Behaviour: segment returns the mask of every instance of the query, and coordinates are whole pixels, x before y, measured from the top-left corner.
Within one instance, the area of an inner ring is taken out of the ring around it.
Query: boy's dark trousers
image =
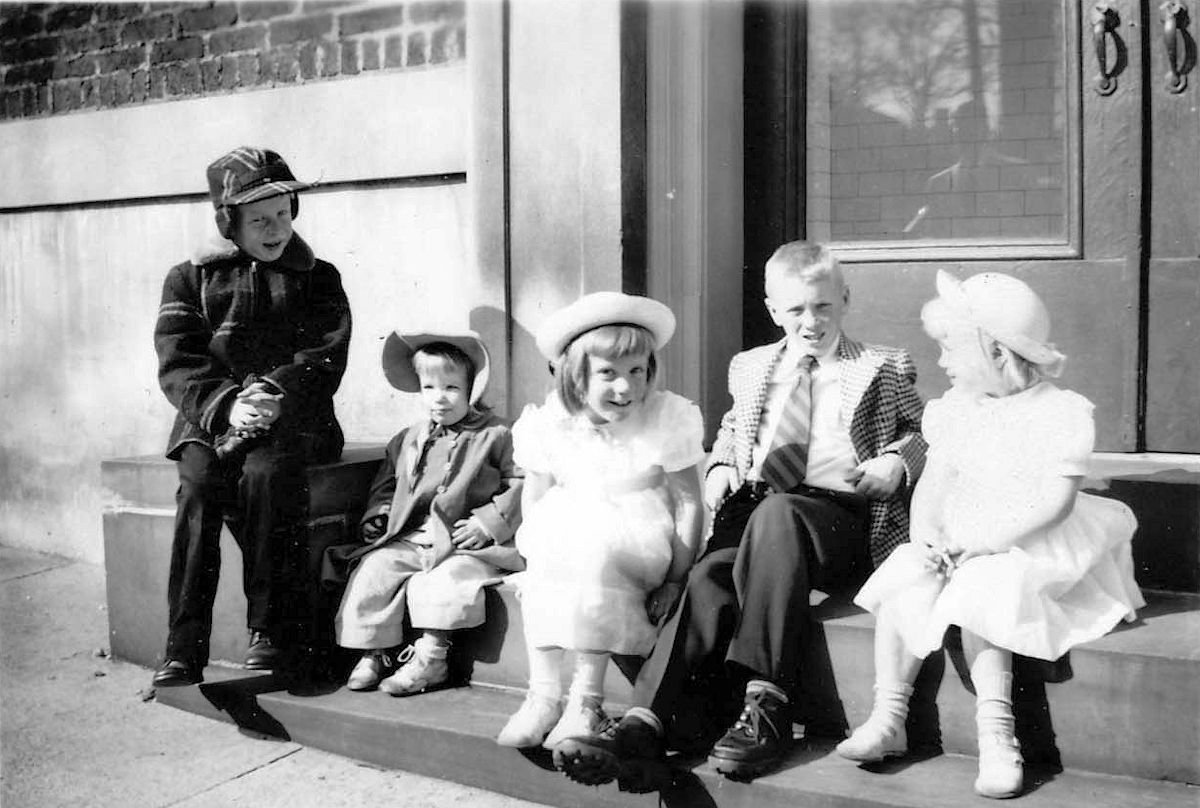
[[[274,634],[280,625],[279,602],[284,586],[284,571],[307,512],[308,497],[305,458],[300,454],[266,441],[221,462],[209,447],[194,442],[184,445],[177,465],[180,479],[168,588],[169,628],[166,657],[207,664],[213,611],[220,570],[219,536],[223,522],[227,523],[242,552],[244,593],[247,601],[247,627]]]
[[[868,510],[866,500],[852,494],[805,488],[786,494],[769,494],[760,486],[745,485],[728,497],[717,512],[707,550],[690,573],[673,642],[659,642],[638,678],[633,703],[650,707],[666,725],[671,745],[692,752],[709,745],[726,730],[741,709],[742,689],[748,678],[763,678],[791,691],[801,676],[812,631],[809,602],[810,590],[840,591],[858,583],[867,570]]]

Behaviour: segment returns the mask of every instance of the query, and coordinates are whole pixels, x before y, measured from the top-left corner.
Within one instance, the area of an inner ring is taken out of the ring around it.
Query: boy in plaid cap
[[[168,588],[169,633],[163,662],[153,678],[157,687],[200,683],[208,659],[212,614],[220,566],[219,535],[224,520],[242,550],[250,643],[245,662],[250,669],[271,669],[280,661],[279,613],[286,554],[304,518],[308,500],[305,465],[336,460],[344,444],[332,401],[345,369],[351,330],[350,308],[336,267],[317,258],[291,226],[298,213],[297,193],[312,185],[297,181],[284,160],[274,151],[242,146],[210,164],[206,173],[220,238],[168,272],[155,330],[160,385],[177,412],[166,455],[177,462],[180,482]]]

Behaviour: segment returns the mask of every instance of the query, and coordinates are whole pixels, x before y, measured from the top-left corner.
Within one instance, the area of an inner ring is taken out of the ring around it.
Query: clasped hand
[[[387,529],[388,523],[388,514],[382,513],[371,517],[363,522],[360,528],[360,532],[364,541],[371,542],[383,536]]]
[[[892,496],[899,488],[904,478],[905,468],[902,458],[897,454],[889,452],[867,460],[861,463],[846,476],[846,481],[854,486],[856,493],[870,499],[886,499]]]
[[[494,542],[491,535],[477,518],[473,516],[467,519],[461,519],[455,522],[451,538],[452,543],[457,549],[468,550],[482,549]]]
[[[493,539],[481,522],[473,517],[457,521],[451,534],[451,541],[457,549],[470,550],[481,549],[493,543]],[[376,540],[383,536],[387,529],[388,523],[388,514],[378,514],[363,522],[359,531],[364,541],[371,542]]]
[[[228,419],[230,425],[235,428],[250,428],[262,430],[268,430],[280,416],[282,407],[281,402],[282,394],[271,393],[263,382],[255,382],[238,392],[229,412]]]
[[[925,563],[926,569],[941,578],[948,578],[969,560],[981,554],[977,551],[963,548],[947,540],[945,534],[940,533],[937,537],[922,537],[915,542],[925,550]]]
[[[646,602],[647,613],[651,623],[656,625],[662,620],[671,614],[681,598],[683,591],[683,583],[666,581],[648,595]]]

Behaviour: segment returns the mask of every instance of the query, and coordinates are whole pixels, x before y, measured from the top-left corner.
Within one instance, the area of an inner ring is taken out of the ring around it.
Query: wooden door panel
[[[1200,453],[1200,316],[1200,83],[1193,69],[1186,73],[1182,92],[1171,92],[1167,85],[1168,56],[1163,37],[1163,16],[1157,1],[1148,7],[1149,73],[1146,79],[1150,125],[1148,185],[1151,189],[1148,209],[1147,343],[1145,440],[1148,451]],[[1176,22],[1184,24],[1177,35],[1177,64],[1189,50],[1194,63],[1196,25],[1181,17]],[[1200,8],[1192,4],[1192,14],[1200,13]]]
[[[911,351],[918,366],[918,388],[928,399],[942,395],[949,384],[936,362],[937,348],[921,328],[919,314],[922,305],[933,296],[936,270],[942,268],[962,278],[985,271],[1005,272],[1026,281],[1042,296],[1054,316],[1052,339],[1068,358],[1060,384],[1089,398],[1095,406],[1098,451],[1125,451],[1134,446],[1137,431],[1138,359],[1138,289],[1136,264],[1123,259],[1094,261],[1076,260],[1024,262],[965,262],[856,264],[845,268],[851,291],[851,304],[846,329],[855,338],[903,347]]]
[[[1200,258],[1164,258],[1150,260],[1148,305],[1149,323],[1147,338],[1149,348],[1147,384],[1146,449],[1152,451],[1200,453]]]

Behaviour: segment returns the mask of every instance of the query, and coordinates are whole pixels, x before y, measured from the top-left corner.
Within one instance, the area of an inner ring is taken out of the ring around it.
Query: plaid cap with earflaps
[[[251,147],[240,147],[222,156],[207,167],[207,174],[210,196],[214,207],[236,206],[279,195],[293,193],[311,188],[315,184],[301,182],[297,180],[282,157],[274,151]]]

